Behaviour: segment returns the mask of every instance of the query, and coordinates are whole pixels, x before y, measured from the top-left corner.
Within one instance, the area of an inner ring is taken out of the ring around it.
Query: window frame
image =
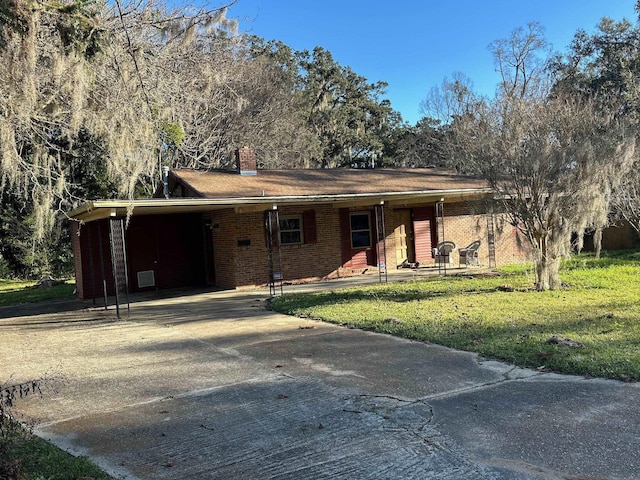
[[[355,250],[360,249],[365,249],[372,248],[373,244],[372,238],[371,219],[371,212],[367,211],[361,211],[357,212],[350,212],[349,217],[350,239],[351,248]],[[368,245],[354,246],[354,239],[353,235],[355,231],[355,233],[363,232],[367,232],[368,234],[369,241]],[[364,229],[353,229],[352,218],[355,216],[366,216],[368,228]]]
[[[280,245],[284,246],[297,245],[301,245],[305,243],[304,234],[304,228],[303,215],[299,214],[293,214],[289,215],[283,215],[279,216],[278,221],[279,235]],[[283,242],[283,238],[282,236],[283,232],[299,232],[300,238],[300,242]],[[299,228],[295,229],[282,229],[282,221],[294,219],[298,220],[298,224]]]

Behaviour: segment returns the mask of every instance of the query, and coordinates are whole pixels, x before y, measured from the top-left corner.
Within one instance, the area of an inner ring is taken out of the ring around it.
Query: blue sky
[[[532,21],[539,21],[546,29],[546,37],[556,51],[565,51],[578,28],[592,31],[604,15],[620,21],[623,17],[635,22],[634,0],[401,0],[392,1],[364,0],[238,0],[229,10],[227,17],[239,19],[239,31],[255,34],[264,38],[280,40],[297,50],[312,49],[318,45],[330,51],[339,63],[349,67],[372,82],[382,80],[388,83],[387,96],[395,109],[401,112],[404,119],[413,124],[420,118],[419,105],[431,88],[456,72],[462,72],[471,79],[476,91],[491,96],[498,80],[488,46],[494,40],[508,37],[513,30]]]

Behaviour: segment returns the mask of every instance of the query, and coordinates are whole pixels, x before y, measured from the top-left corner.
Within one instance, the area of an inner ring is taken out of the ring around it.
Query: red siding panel
[[[81,278],[81,285],[77,286],[79,297],[86,299],[103,297],[105,284],[108,296],[113,294],[113,280],[109,240],[109,229],[108,220],[99,220],[85,224],[80,227],[78,239],[78,251],[79,261],[76,268],[80,268],[82,272],[76,272],[77,278]]]
[[[414,244],[416,261],[420,263],[426,263],[433,260],[432,249],[436,241],[434,237],[435,235],[435,213],[433,207],[421,207],[413,209],[413,218]]]
[[[202,229],[202,220],[200,214],[174,214],[170,215],[136,216],[132,218],[125,234],[129,261],[129,279],[131,291],[154,289],[173,288],[205,284],[204,247]],[[138,288],[137,271],[154,270],[156,287]]]

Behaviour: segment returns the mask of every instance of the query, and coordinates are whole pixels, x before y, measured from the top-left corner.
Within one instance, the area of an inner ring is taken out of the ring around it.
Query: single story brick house
[[[173,170],[165,172],[164,186],[152,200],[110,200],[89,202],[69,214],[74,221],[74,248],[77,289],[81,298],[98,298],[120,288],[130,292],[208,284],[227,289],[248,288],[281,282],[302,282],[383,271],[409,266],[427,268],[436,266],[434,248],[440,241],[452,241],[460,248],[479,241],[478,259],[480,264],[493,266],[524,261],[527,253],[516,229],[492,209],[492,192],[484,181],[437,168],[393,169],[347,169],[257,170],[254,151],[245,148],[236,152],[237,171],[213,171]],[[455,250],[448,260],[457,266],[459,260]]]

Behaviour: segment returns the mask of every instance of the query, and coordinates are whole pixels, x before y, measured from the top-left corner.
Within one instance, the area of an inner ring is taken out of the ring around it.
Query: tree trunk
[[[541,257],[536,263],[536,289],[539,291],[558,289],[561,285],[561,281],[559,273],[560,261],[560,257]]]
[[[556,246],[545,237],[539,240],[536,264],[536,290],[541,291],[552,289],[553,290],[560,287],[561,283],[559,271],[560,267],[560,255],[558,255]]]
[[[603,232],[601,228],[599,228],[595,230],[593,240],[595,252],[595,256],[598,260],[600,258],[602,243],[602,236]]]

